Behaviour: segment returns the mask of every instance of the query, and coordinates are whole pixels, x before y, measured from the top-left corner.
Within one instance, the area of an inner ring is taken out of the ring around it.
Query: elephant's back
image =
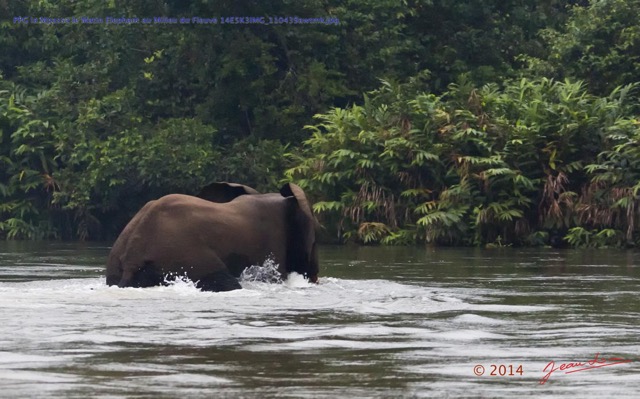
[[[244,219],[251,217],[258,217],[268,215],[274,212],[278,213],[280,210],[284,210],[286,203],[285,198],[278,194],[268,194],[246,195],[237,197],[231,201],[223,203],[212,202],[198,197],[180,194],[170,194],[156,200],[151,211],[154,213],[158,212],[162,213],[166,216],[172,216],[193,217],[197,215],[201,218],[208,219],[232,218],[237,215]]]
[[[178,210],[186,206],[190,207],[197,206],[206,206],[216,204],[209,201],[198,197],[182,194],[170,194],[162,197],[152,202],[153,211],[164,210]]]
[[[261,254],[268,248],[270,252],[282,252],[279,246],[284,246],[285,236],[285,219],[286,215],[285,198],[278,194],[243,195],[227,203],[216,203],[198,198],[177,194],[161,198],[155,206],[153,219],[154,223],[153,229],[156,242],[161,242],[164,248],[174,248],[180,252],[179,248],[194,246],[194,242],[198,248],[211,248],[223,257],[233,253],[247,253],[247,245],[254,248]]]
[[[158,199],[149,211],[149,215],[138,230],[147,234],[147,238],[155,244],[151,247],[156,251],[163,248],[162,252],[172,249],[182,253],[182,248],[189,248],[197,242],[203,244],[210,241],[213,236],[218,240],[235,237],[234,233],[243,222],[254,217],[253,212],[250,207],[239,206],[233,201],[226,203],[216,203],[196,197],[179,194],[171,194]],[[156,257],[151,253],[149,257]]]
[[[285,198],[277,194],[244,195],[226,203],[216,203],[196,197],[180,194],[170,194],[147,204],[132,220],[120,236],[124,241],[113,246],[125,245],[124,252],[131,256],[136,252],[136,256],[142,256],[149,260],[158,256],[157,252],[162,252],[162,256],[167,256],[167,252],[173,250],[181,252],[181,248],[189,248],[199,241],[203,246],[217,245],[224,241],[223,247],[233,248],[250,243],[268,243],[273,239],[280,238],[284,229],[285,207]]]

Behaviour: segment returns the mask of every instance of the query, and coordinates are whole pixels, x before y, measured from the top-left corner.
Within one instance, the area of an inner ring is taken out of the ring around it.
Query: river
[[[267,397],[315,398],[530,397],[601,396],[631,399],[640,393],[640,269],[635,252],[607,250],[495,249],[459,249],[322,247],[321,253],[320,285],[308,284],[297,275],[282,284],[244,279],[242,290],[223,293],[199,292],[189,281],[178,281],[169,286],[142,289],[106,287],[103,268],[109,249],[108,244],[0,242],[0,398],[77,398],[100,397],[154,398]]]

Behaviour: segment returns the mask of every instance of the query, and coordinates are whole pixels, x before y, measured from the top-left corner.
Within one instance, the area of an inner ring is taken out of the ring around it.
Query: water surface
[[[184,397],[301,397],[306,398],[363,397],[499,397],[530,396],[561,397],[585,393],[597,396],[636,397],[640,389],[640,269],[632,251],[582,251],[324,247],[320,253],[322,264],[320,285],[309,285],[299,277],[280,284],[244,280],[242,290],[224,293],[207,293],[196,290],[190,282],[179,281],[170,286],[143,289],[107,287],[104,282],[104,265],[109,245],[65,243],[7,243],[0,243],[0,397],[84,398],[89,397],[165,398]],[[557,368],[564,362],[584,365],[553,372],[544,385],[540,383],[553,360]],[[571,374],[564,372],[600,366]]]

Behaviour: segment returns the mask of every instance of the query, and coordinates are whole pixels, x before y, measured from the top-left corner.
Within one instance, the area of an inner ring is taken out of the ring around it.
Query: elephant
[[[279,193],[262,194],[250,187],[234,183],[220,182],[208,185],[195,196],[179,194],[170,194],[147,203],[128,223],[115,242],[109,254],[106,267],[106,282],[108,286],[131,287],[147,287],[165,284],[167,276],[185,275],[202,291],[227,291],[242,288],[237,279],[246,267],[262,264],[267,257],[273,257],[283,278],[293,271],[303,275],[311,282],[318,283],[319,266],[316,245],[316,221],[304,191],[293,183],[284,184]]]

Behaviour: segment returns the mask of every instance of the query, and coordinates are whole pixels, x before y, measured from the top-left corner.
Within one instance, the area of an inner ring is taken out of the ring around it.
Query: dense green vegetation
[[[390,244],[527,245],[622,246],[640,244],[640,130],[637,83],[640,79],[640,24],[635,16],[640,0],[558,1],[544,0],[454,2],[441,0],[392,1],[378,0],[253,2],[101,1],[40,1],[0,3],[0,14],[11,17],[0,21],[0,237],[11,239],[69,238],[98,239],[114,237],[144,202],[171,192],[193,193],[209,181],[226,180],[242,182],[263,190],[273,190],[284,178],[299,182],[316,202],[316,210],[331,239]],[[122,25],[99,23],[25,23],[13,17],[127,17],[216,18],[237,16],[336,17],[340,24],[257,24],[137,23]]]
[[[467,83],[451,84],[449,90],[441,95],[418,93],[409,85],[396,85],[384,82],[381,88],[367,96],[363,104],[318,115],[319,123],[308,127],[314,135],[304,143],[304,151],[295,157],[297,165],[287,172],[289,177],[299,182],[320,200],[314,207],[342,230],[343,236],[365,242],[403,244],[422,241],[446,244],[514,244],[543,245],[553,236],[566,237],[570,243],[580,245],[620,245],[634,242],[638,216],[637,207],[640,188],[640,122],[631,116],[630,85],[616,90],[606,97],[590,96],[582,83],[560,82],[544,78],[533,80],[523,78],[507,82],[502,88],[493,83],[477,89]]]

